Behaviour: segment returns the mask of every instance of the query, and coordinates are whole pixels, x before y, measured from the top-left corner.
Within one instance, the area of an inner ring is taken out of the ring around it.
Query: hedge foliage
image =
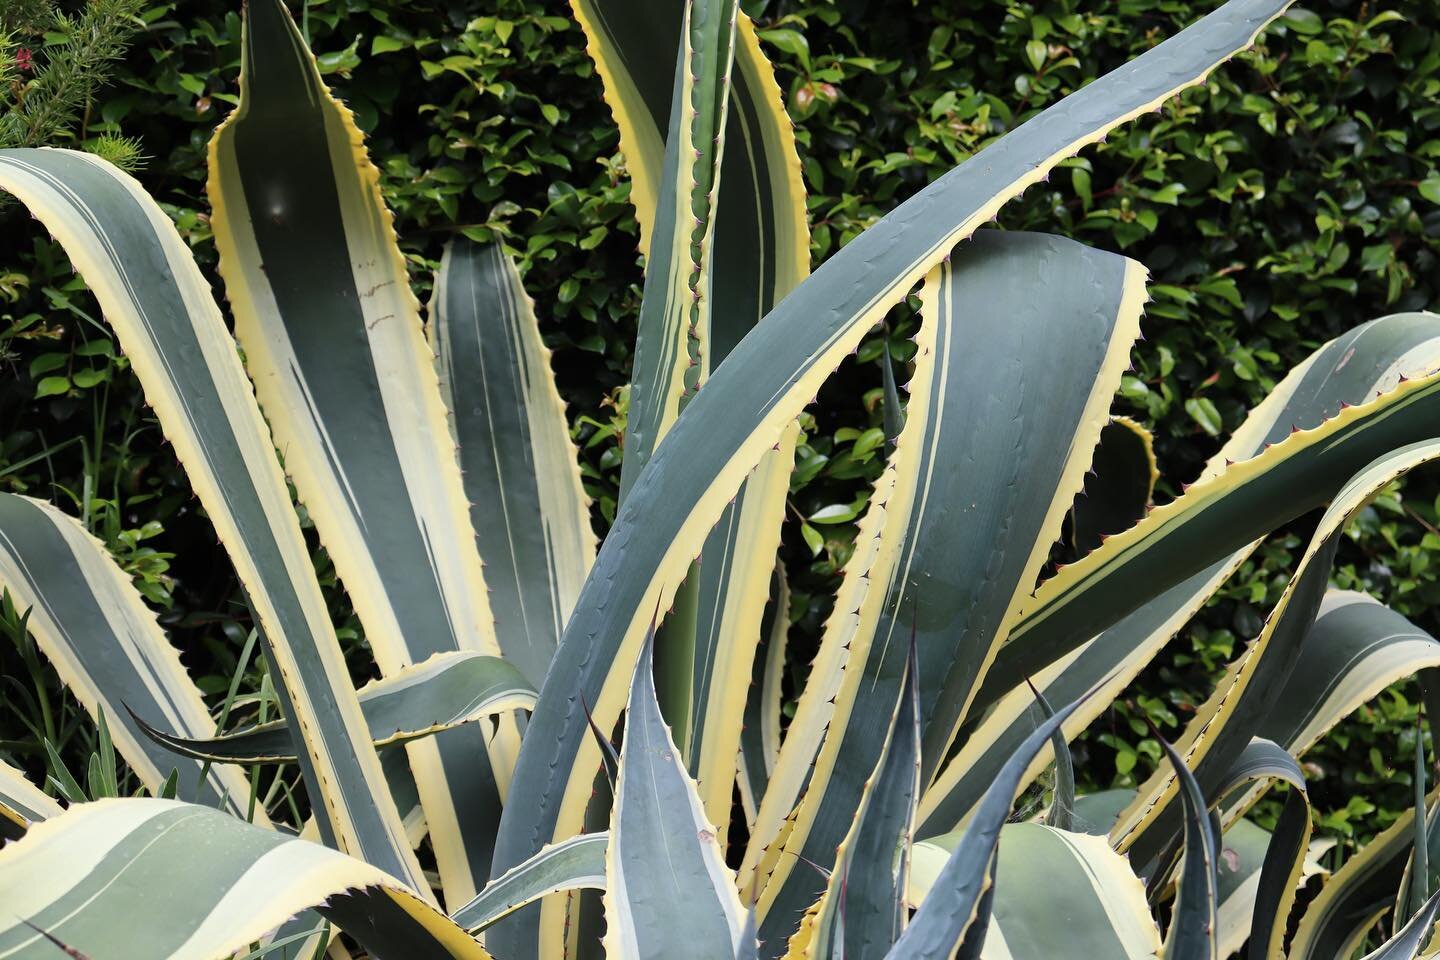
[[[1163,475],[1159,498],[1172,496],[1287,369],[1335,333],[1379,314],[1440,306],[1440,11],[1431,0],[1368,3],[1310,0],[1266,33],[1259,48],[1082,156],[1003,211],[1002,226],[1062,232],[1142,260],[1153,276],[1145,333],[1115,407],[1153,427]],[[504,239],[521,257],[585,451],[600,526],[613,513],[626,375],[640,290],[636,230],[616,134],[579,34],[560,0],[488,0],[482,3],[333,0],[306,4],[302,20],[332,84],[359,114],[417,280],[423,287],[449,235]],[[743,4],[761,26],[799,131],[818,261],[926,182],[1051,102],[1151,46],[1215,4],[1172,0],[911,3],[763,0]],[[11,203],[0,211],[0,487],[62,500],[110,545],[158,607],[207,691],[225,692],[248,621],[229,569],[90,299],[57,249]],[[241,27],[236,3],[190,0],[145,6],[145,25],[117,79],[93,100],[74,138],[136,137],[146,158],[138,176],[174,217],[204,266],[214,266],[204,198],[205,142],[235,100]],[[823,390],[806,421],[784,551],[795,591],[792,673],[802,679],[869,485],[884,457],[877,404],[885,346],[903,364],[915,320],[899,310]],[[1303,524],[1272,539],[1079,746],[1079,765],[1097,786],[1133,784],[1159,759],[1144,718],[1172,733],[1240,644],[1255,636],[1307,534]],[[1326,831],[1372,835],[1408,804],[1417,692],[1402,686],[1366,709],[1308,757]],[[1352,532],[1336,576],[1340,585],[1368,589],[1434,632],[1440,595],[1440,486],[1424,476],[1382,497]],[[16,644],[0,644],[0,748],[36,771],[46,765],[41,735],[83,758],[91,735],[10,621]],[[338,614],[344,597],[326,572]]]

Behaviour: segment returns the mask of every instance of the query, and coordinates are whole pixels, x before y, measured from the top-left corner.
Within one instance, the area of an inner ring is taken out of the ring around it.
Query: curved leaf
[[[1148,509],[1158,473],[1151,434],[1144,426],[1127,417],[1112,417],[1101,432],[1082,494],[1075,500],[1071,515],[1071,539],[1077,555],[1087,553],[1109,536],[1121,531],[1140,519]]]
[[[502,871],[526,859],[550,841],[578,833],[598,760],[579,703],[582,695],[603,727],[618,715],[629,669],[637,658],[653,612],[666,607],[701,542],[751,469],[778,440],[822,382],[878,319],[961,240],[1064,157],[1196,81],[1254,38],[1285,6],[1285,0],[1234,0],[1120,70],[1085,87],[992,144],[913,197],[840,251],[766,316],[736,347],[676,422],[622,506],[581,595],[527,733],[512,787],[537,801],[506,807],[494,860]],[[519,935],[507,960],[522,960],[533,954],[533,938]]]
[[[1440,456],[1440,442],[1423,441],[1399,447],[1362,468],[1340,489],[1323,516],[1297,571],[1269,616],[1261,636],[1232,664],[1208,701],[1197,712],[1181,740],[1186,762],[1192,767],[1207,799],[1218,800],[1225,791],[1224,774],[1250,741],[1289,676],[1327,585],[1334,554],[1346,525],[1384,485],[1416,467]],[[1118,849],[1128,850],[1145,863],[1166,844],[1174,828],[1174,779],[1161,770],[1142,787],[1136,801],[1110,834]]]
[[[547,847],[533,858],[491,881],[475,898],[452,913],[452,920],[471,932],[477,933],[514,911],[551,893],[577,889],[605,890],[605,879],[608,833],[582,835]]]
[[[404,743],[507,711],[532,708],[537,694],[518,670],[502,659],[465,651],[435,654],[422,663],[405,667],[356,691],[371,738],[377,748]],[[218,737],[199,739],[179,737],[154,728],[139,717],[139,722],[148,736],[181,756],[226,763],[282,763],[295,761],[294,735],[287,721],[282,720],[243,728]]]
[[[982,956],[1015,960],[1051,960],[1056,957],[1121,958],[1125,960],[1151,960],[1160,949],[1160,934],[1146,902],[1143,882],[1134,874],[1126,860],[1112,851],[1102,837],[1075,833],[1035,823],[1013,823],[1003,826],[999,841],[994,902]],[[910,892],[912,902],[922,903],[960,834],[954,833],[916,843]]]
[[[1292,371],[1252,413],[1201,474],[1208,477],[1224,470],[1228,460],[1244,460],[1288,436],[1294,427],[1310,429],[1380,391],[1391,391],[1404,373],[1440,366],[1440,315],[1402,314],[1374,320],[1324,345]],[[1258,544],[1256,540],[1158,596],[1078,648],[1030,677],[1051,702],[1067,702],[1098,685],[1098,692],[1066,725],[1066,737],[1073,739],[1099,715]],[[919,833],[922,837],[954,829],[984,789],[993,773],[1033,727],[1027,673],[1017,667],[1017,646],[1003,647],[976,703],[990,705],[1005,684],[1011,687],[968,734],[964,745],[922,799]],[[1028,777],[1034,778],[1051,760],[1049,748],[1042,750]]]
[[[127,575],[81,523],[45,502],[0,492],[0,580],[20,609],[27,609],[26,626],[42,652],[92,718],[104,714],[112,742],[142,783],[157,793],[174,771],[176,796],[246,817],[250,787],[246,777],[234,769],[213,768],[178,758],[150,740],[128,711],[161,721],[190,737],[209,737],[216,725],[175,649]],[[267,823],[264,809],[255,809],[256,820]]]
[[[765,840],[805,786],[794,829],[760,899],[761,941],[775,942],[820,890],[806,860],[827,869],[854,816],[865,775],[876,764],[886,730],[873,719],[893,707],[912,636],[916,648],[924,740],[921,781],[943,753],[950,730],[1007,629],[1007,615],[1026,597],[1057,536],[1080,484],[1137,334],[1144,293],[1142,268],[1130,261],[1064,240],[1037,234],[985,231],[927,278],[906,422],[859,531],[847,574],[758,816],[756,835]],[[820,731],[825,737],[811,766],[812,748]],[[977,484],[976,465],[984,465],[986,480]]]
[[[283,712],[305,731],[305,751],[301,764],[323,838],[341,849],[426,888],[368,738],[348,674],[269,433],[209,285],[166,215],[134,180],[89,153],[46,149],[0,151],[0,187],[16,195],[51,231],[96,296],[223,545],[254,608]]]
[[[1290,944],[1289,960],[1333,960],[1337,957],[1351,956],[1362,943],[1366,934],[1393,905],[1395,892],[1401,881],[1412,847],[1414,810],[1404,810],[1393,824],[1351,856],[1327,881],[1302,915]],[[1432,791],[1426,805],[1433,810],[1440,796],[1440,792]]]
[[[346,589],[383,675],[442,651],[467,650],[501,656],[458,463],[434,364],[379,182],[352,114],[327,90],[314,57],[281,0],[247,3],[238,104],[210,142],[208,191],[220,268],[248,369],[288,471]],[[519,741],[512,721],[491,742],[470,726],[407,747],[428,816],[447,899],[461,903],[485,880],[502,793],[477,753],[491,752],[502,786]]]
[[[1219,830],[1207,807],[1204,795],[1179,754],[1167,741],[1159,740],[1179,783],[1185,823],[1184,848],[1171,924],[1164,943],[1164,960],[1218,960],[1218,940],[1217,917],[1219,902]]]
[[[110,799],[80,805],[31,829],[25,837],[0,851],[0,955],[19,953],[52,937],[80,954],[114,960],[146,960],[224,957],[240,951],[302,910],[313,907],[380,957],[421,956],[459,960],[488,960],[489,955],[476,941],[398,880],[369,865],[322,846],[251,825],[214,810],[177,801],[149,799]]]

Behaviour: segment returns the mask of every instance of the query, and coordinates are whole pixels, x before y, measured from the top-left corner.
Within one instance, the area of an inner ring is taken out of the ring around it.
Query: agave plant
[[[1107,416],[1143,312],[1146,273],[1138,263],[1063,239],[979,228],[1066,157],[1206,76],[1284,11],[1285,0],[1236,0],[1004,136],[910,199],[809,275],[805,205],[794,138],[753,26],[731,0],[574,2],[620,130],[647,262],[618,513],[598,552],[576,457],[532,306],[503,250],[457,241],[447,250],[424,323],[363,141],[279,0],[253,0],[246,13],[240,102],[209,149],[212,220],[235,338],[172,223],[134,180],[92,156],[60,150],[0,150],[0,183],[50,229],[94,292],[235,568],[253,614],[281,718],[220,731],[153,615],[97,540],[48,503],[0,495],[0,578],[38,643],[151,796],[61,804],[0,766],[0,822],[15,840],[0,852],[0,956],[221,957],[245,950],[331,951],[329,921],[378,957],[995,957],[1221,957],[1248,943],[1251,957],[1344,957],[1393,912],[1385,959],[1418,956],[1437,915],[1433,796],[1334,875],[1289,936],[1298,883],[1315,872],[1304,778],[1295,758],[1344,715],[1391,682],[1440,664],[1440,644],[1366,596],[1325,593],[1330,565],[1347,521],[1392,479],[1440,455],[1440,316],[1386,316],[1324,345],[1275,388],[1181,497],[1150,510],[1155,465],[1142,429]],[[780,723],[787,601],[776,557],[800,414],[827,376],[918,283],[920,320],[904,403],[888,389],[889,450],[793,719]],[[1079,734],[1274,528],[1324,506],[1311,546],[1259,638],[1239,657],[1158,773],[1131,796],[1076,797],[1066,742]],[[336,566],[382,678],[355,690],[316,581],[287,485],[287,474]],[[240,766],[295,762],[302,771],[308,820],[272,822]],[[1052,800],[1040,818],[1008,824],[1015,798],[1055,763]],[[1244,818],[1273,783],[1289,786],[1273,833]],[[1072,565],[1051,568],[1052,548],[1067,530]]]

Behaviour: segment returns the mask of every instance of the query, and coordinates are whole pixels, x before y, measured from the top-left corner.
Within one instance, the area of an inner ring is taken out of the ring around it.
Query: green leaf
[[[1036,71],[1040,70],[1048,58],[1048,48],[1045,42],[1038,40],[1030,40],[1025,45],[1025,55],[1032,68]]]
[[[1207,397],[1191,397],[1184,402],[1185,410],[1207,435],[1214,436],[1219,436],[1223,429],[1223,421],[1213,402]]]
[[[1324,23],[1320,16],[1306,8],[1294,7],[1289,10],[1281,20],[1283,24],[1301,35],[1312,36],[1324,31]]]
[[[64,394],[70,390],[71,386],[69,378],[64,376],[49,376],[40,380],[36,387],[35,399]]]

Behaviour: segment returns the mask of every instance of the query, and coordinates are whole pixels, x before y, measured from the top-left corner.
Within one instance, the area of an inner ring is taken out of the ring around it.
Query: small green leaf
[[[1186,400],[1184,407],[1186,411],[1208,436],[1219,436],[1223,427],[1223,422],[1218,411],[1212,401],[1203,397],[1194,397]]]
[[[808,518],[810,522],[825,524],[849,522],[856,516],[857,512],[853,505],[847,504],[832,504],[822,508],[814,513]]]
[[[1048,48],[1045,42],[1038,40],[1031,40],[1025,44],[1025,52],[1027,59],[1034,70],[1039,71],[1044,64],[1048,56]]]
[[[1304,35],[1314,35],[1323,32],[1324,24],[1320,16],[1309,10],[1297,7],[1292,9],[1282,18],[1281,22],[1297,33]]]
[[[810,69],[809,51],[808,42],[803,34],[795,30],[782,28],[759,31],[760,38],[772,44],[782,51],[798,58],[806,70]]]
[[[1433,203],[1440,204],[1440,176],[1432,176],[1420,182],[1418,188],[1420,193],[1423,198]]]
[[[801,524],[801,534],[811,552],[812,556],[819,556],[824,548],[824,537],[813,527],[807,523]]]
[[[406,42],[394,37],[382,35],[377,35],[372,42],[370,53],[376,55],[402,50],[407,46]]]
[[[45,397],[66,394],[71,388],[69,377],[59,376],[44,377],[37,385],[35,399],[40,399]]]
[[[32,360],[29,369],[31,378],[63,367],[69,362],[65,353],[44,353]]]

